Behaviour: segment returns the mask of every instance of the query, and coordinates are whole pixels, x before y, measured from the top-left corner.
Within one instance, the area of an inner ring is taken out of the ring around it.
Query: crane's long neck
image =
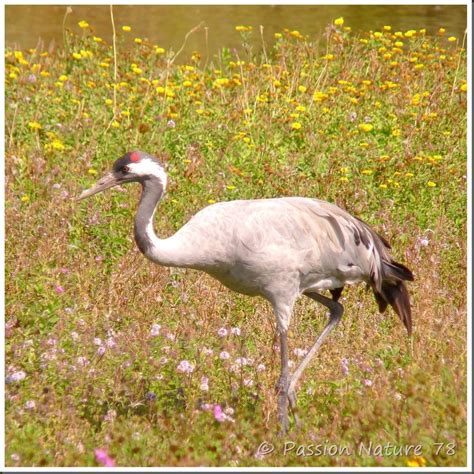
[[[134,233],[136,243],[142,253],[150,259],[162,265],[169,266],[179,266],[179,262],[175,257],[172,246],[169,245],[169,239],[159,239],[155,233],[153,225],[153,219],[155,211],[162,197],[164,190],[162,182],[159,178],[153,177],[142,182],[142,194],[135,218]]]

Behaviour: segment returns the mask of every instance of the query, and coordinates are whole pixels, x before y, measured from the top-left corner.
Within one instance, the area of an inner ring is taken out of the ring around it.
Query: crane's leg
[[[288,346],[287,329],[280,329],[280,344],[281,366],[281,372],[277,387],[278,404],[279,412],[280,429],[281,434],[286,434],[289,428],[288,409],[288,378],[289,374],[288,361]]]
[[[317,352],[324,341],[333,328],[337,325],[341,318],[343,313],[343,307],[337,300],[342,290],[341,288],[339,293],[333,294],[333,300],[323,296],[316,292],[304,293],[305,295],[326,306],[330,312],[330,317],[329,321],[316,341],[304,358],[291,377],[288,388],[288,398],[291,410],[295,412],[296,404],[296,385],[304,370]]]

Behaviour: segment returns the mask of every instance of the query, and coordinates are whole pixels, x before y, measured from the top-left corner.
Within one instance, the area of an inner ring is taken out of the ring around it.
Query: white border
[[[374,5],[467,5],[467,34],[466,48],[468,52],[467,76],[468,80],[468,98],[467,123],[468,127],[467,146],[467,168],[468,172],[467,195],[468,223],[467,288],[468,310],[467,323],[468,333],[467,344],[468,362],[467,385],[468,389],[467,402],[468,431],[467,436],[467,467],[436,467],[416,468],[416,472],[471,472],[472,468],[472,435],[472,248],[473,231],[472,210],[472,103],[472,5],[470,1],[429,1],[423,0],[415,1],[405,0],[392,2],[371,0],[360,1],[328,0],[298,1],[294,3],[279,0],[241,1],[236,2],[222,1],[199,1],[191,0],[163,2],[141,1],[137,5],[231,5],[235,4],[250,5]],[[258,471],[262,472],[283,471],[293,472],[298,471],[331,471],[354,472],[377,471],[396,472],[411,471],[415,468],[353,467],[340,467],[334,468],[324,467],[260,467],[241,468],[213,467],[177,468],[171,467],[137,468],[129,467],[106,468],[96,467],[91,468],[83,467],[59,468],[55,467],[35,468],[31,467],[19,468],[5,467],[4,461],[5,449],[5,434],[4,417],[0,415],[0,465],[5,472],[145,472],[173,471],[178,472],[201,472],[218,471],[227,472]],[[2,205],[3,218],[0,225],[2,268],[0,279],[3,289],[1,296],[4,309],[4,261],[5,251],[4,204],[5,200],[4,191],[4,160],[1,160],[0,169],[0,198]],[[42,1],[41,5],[101,5],[105,3],[92,0],[77,1],[57,0],[55,1]],[[14,2],[4,1],[0,12],[1,24],[5,24],[4,8],[8,5],[31,5],[35,2],[24,0]],[[5,106],[4,101],[4,63],[2,62],[1,70],[2,72],[1,81],[2,92],[1,96],[2,114],[0,121],[4,131]],[[114,0],[113,5],[129,5],[134,3],[130,0]],[[5,379],[4,355],[0,363],[0,372],[3,382]],[[3,383],[0,388],[3,411],[5,407],[4,388]],[[0,44],[5,50],[5,38],[4,33],[0,36]],[[4,342],[4,323],[0,328],[1,341]],[[4,133],[2,133],[2,150],[5,157]]]

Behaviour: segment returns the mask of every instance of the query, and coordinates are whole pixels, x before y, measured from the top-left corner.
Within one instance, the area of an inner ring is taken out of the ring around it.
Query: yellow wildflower
[[[427,184],[428,187],[436,187],[437,185],[436,183],[432,181],[428,181]]]
[[[442,27],[440,29],[439,27],[438,33],[442,35],[446,32],[446,29]]]
[[[426,460],[424,457],[420,456],[414,456],[407,460],[406,465],[409,467],[425,467],[426,465]]]
[[[383,29],[386,31],[391,31],[392,27],[390,25],[386,25],[382,27],[384,28]]]
[[[344,23],[344,18],[342,17],[340,17],[334,20],[334,24],[337,26],[342,26]]]
[[[78,25],[79,27],[85,29],[83,28],[88,28],[89,26],[88,22],[84,20],[82,20],[78,22]]]
[[[365,132],[369,132],[373,130],[373,128],[374,128],[372,124],[368,124],[364,123],[365,124],[359,124],[359,129]]]
[[[111,105],[113,104],[113,100],[108,98],[106,99],[105,100],[105,104],[107,105]]]
[[[24,195],[21,197],[21,201],[24,202],[28,202],[30,198],[29,197],[28,195]]]
[[[142,39],[140,38],[134,38],[134,42],[138,44],[141,44],[142,43]]]
[[[467,83],[465,83],[460,86],[460,90],[463,92],[467,92]]]
[[[365,169],[361,171],[362,174],[367,175],[371,175],[373,174],[373,170],[369,169]]]
[[[274,36],[275,39],[280,39],[282,38],[282,34],[280,33],[275,33]]]
[[[347,182],[349,181],[348,177],[344,176],[342,177],[341,178],[340,176],[339,181],[343,182]]]
[[[298,39],[302,39],[303,37],[301,33],[297,30],[294,30],[290,32],[290,35]]]
[[[65,148],[64,144],[58,139],[54,139],[52,143],[49,145],[49,149],[50,148],[60,151],[64,150]]]
[[[308,88],[302,85],[301,85],[299,86],[298,87],[298,91],[302,93],[306,92],[307,89]]]
[[[66,75],[60,75],[59,77],[59,81],[60,81],[64,82],[68,80],[68,76]]]
[[[379,188],[383,189],[387,189],[388,185],[387,187],[387,184],[383,184],[383,183],[379,185]]]
[[[239,32],[247,32],[252,30],[252,26],[249,26],[239,25],[235,27],[235,30]]]
[[[378,32],[374,32],[373,35],[374,37],[378,39],[379,38],[383,37],[383,34],[382,33],[377,31]]]
[[[213,82],[213,86],[217,88],[219,88],[222,86],[227,86],[230,84],[230,80],[227,78],[218,78]]]
[[[96,174],[97,176],[97,171],[95,169],[91,168],[88,171],[88,173],[95,176]]]
[[[29,128],[31,128],[33,130],[38,130],[42,128],[41,124],[35,121],[33,121],[28,123]]]
[[[328,95],[324,93],[319,91],[315,91],[313,95],[313,100],[316,102],[321,102],[328,98]]]
[[[129,26],[125,25],[123,27],[122,25],[122,30],[125,32],[129,32],[133,29]]]
[[[118,128],[120,127],[120,123],[118,121],[114,120],[111,125],[114,128]]]
[[[155,53],[159,55],[163,54],[165,53],[165,49],[161,47],[155,47]]]
[[[297,122],[292,122],[290,126],[293,130],[297,130],[301,129],[302,126],[301,123]]]
[[[454,42],[458,39],[456,37],[452,36],[451,35],[448,39],[449,42]]]
[[[404,33],[404,36],[408,38],[412,37],[416,35],[416,30],[409,30]]]
[[[306,107],[302,105],[299,105],[294,109],[299,112],[304,112],[306,111]]]
[[[81,54],[80,54],[76,52],[72,53],[73,58],[77,60],[83,59],[82,58]]]
[[[81,56],[85,58],[85,57],[89,57],[89,58],[93,57],[93,55],[92,51],[86,50],[80,50],[80,52]]]

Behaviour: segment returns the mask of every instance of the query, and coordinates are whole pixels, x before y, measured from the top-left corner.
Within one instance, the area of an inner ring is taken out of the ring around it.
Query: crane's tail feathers
[[[384,260],[383,263],[383,280],[380,290],[373,287],[374,296],[378,304],[379,310],[383,313],[390,304],[405,326],[410,336],[412,332],[412,319],[409,294],[403,281],[413,281],[414,277],[412,272],[405,265],[392,261],[389,262]]]
[[[400,280],[413,281],[414,279],[413,273],[407,267],[400,263],[394,261],[388,262],[383,260],[383,270],[385,275],[384,279],[391,280]]]
[[[412,334],[412,319],[409,295],[406,287],[402,280],[394,283],[384,281],[382,284],[381,292],[378,292],[375,288],[373,289],[375,297],[379,307],[380,312],[384,312],[389,304],[390,304],[406,328],[409,336]]]

